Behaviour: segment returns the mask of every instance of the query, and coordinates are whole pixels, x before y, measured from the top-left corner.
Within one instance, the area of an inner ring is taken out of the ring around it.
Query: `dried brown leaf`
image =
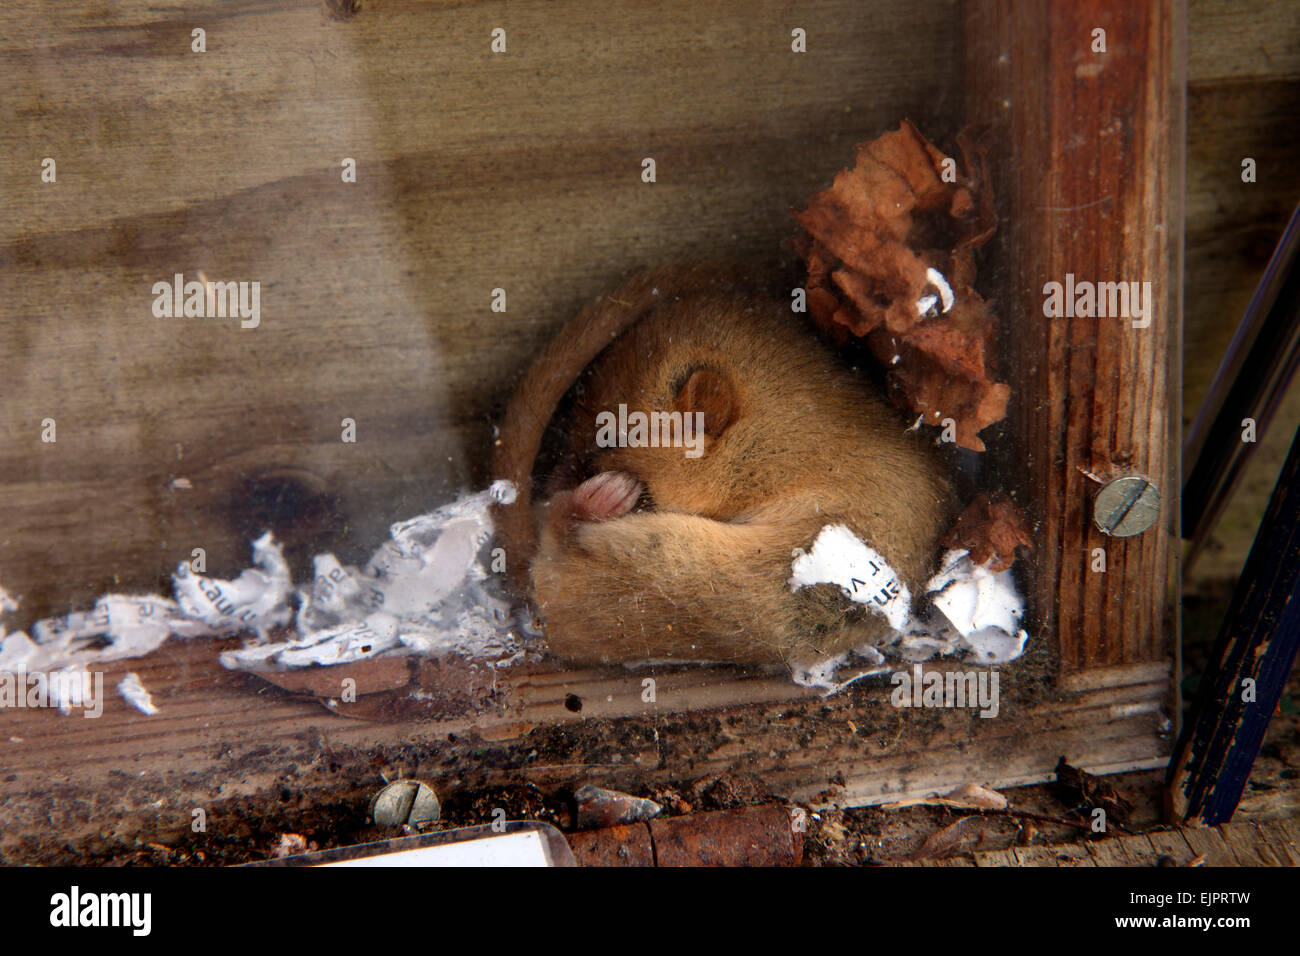
[[[1005,809],[1009,806],[1006,797],[995,790],[975,783],[968,783],[955,789],[937,801],[949,806],[967,808],[997,810]]]
[[[966,837],[965,829],[968,822],[978,817],[963,817],[952,824],[929,835],[922,844],[912,855],[912,860],[938,859],[954,851],[963,841]]]
[[[1016,505],[1009,498],[999,497],[992,499],[986,494],[980,494],[970,503],[940,542],[944,547],[968,550],[976,565],[991,561],[990,570],[1000,572],[1014,564],[1017,547],[1033,548],[1027,520]]]
[[[995,318],[975,289],[974,251],[992,235],[995,220],[982,150],[965,134],[958,136],[965,173],[951,177],[956,163],[932,145],[906,120],[898,129],[859,146],[855,166],[836,175],[830,188],[813,196],[806,209],[794,215],[807,234],[793,244],[808,266],[807,292],[809,313],[819,328],[838,344],[863,337],[889,370],[891,395],[898,405],[919,413],[932,425],[953,418],[958,445],[980,451],[985,447],[976,433],[1005,417],[1010,388],[993,380]],[[933,267],[945,277],[955,297],[949,312],[931,316],[919,315],[917,301],[936,292],[927,275]]]
[[[1107,820],[1123,826],[1128,820],[1134,806],[1107,781],[1068,764],[1063,755],[1059,760],[1055,770],[1057,776],[1056,787],[1058,794],[1066,804],[1090,810],[1101,808],[1105,813]]]

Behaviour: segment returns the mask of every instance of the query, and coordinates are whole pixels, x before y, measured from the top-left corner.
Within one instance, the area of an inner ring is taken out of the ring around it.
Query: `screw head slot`
[[[1138,476],[1126,476],[1107,483],[1096,496],[1094,503],[1094,522],[1102,533],[1117,537],[1126,537],[1136,535],[1152,526],[1159,516],[1160,504],[1158,490],[1149,480]]]
[[[376,795],[371,804],[371,817],[377,825],[400,826],[405,824],[414,825],[436,821],[440,818],[440,804],[434,791],[430,786],[418,780],[400,779],[389,784]]]

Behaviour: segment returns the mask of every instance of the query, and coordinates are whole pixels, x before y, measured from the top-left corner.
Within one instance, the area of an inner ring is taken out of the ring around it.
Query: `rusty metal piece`
[[[507,681],[490,669],[459,658],[377,657],[348,664],[309,667],[285,671],[246,671],[251,675],[293,693],[314,695],[331,713],[355,719],[381,721],[458,718],[492,712],[505,700]],[[345,689],[355,692],[355,699],[344,695]],[[354,683],[345,685],[344,680],[350,678]]]
[[[651,821],[649,825],[658,866],[799,866],[802,860],[803,834],[796,829],[796,817],[783,805],[768,805],[735,810],[709,812]]]
[[[653,847],[648,826],[642,822],[577,833],[569,835],[569,844],[579,865],[586,866],[627,867],[653,867],[655,863]]]
[[[397,657],[377,657],[351,663],[326,667],[316,666],[280,671],[249,671],[255,676],[292,693],[307,694],[326,699],[339,699],[348,688],[358,696],[393,690],[410,685],[412,678],[411,658]],[[346,679],[352,680],[351,686],[343,684]]]
[[[603,828],[649,820],[662,812],[662,806],[652,800],[636,797],[617,791],[586,785],[575,793],[576,811],[576,825],[579,830]]]
[[[415,825],[436,821],[440,816],[440,804],[434,791],[429,785],[417,780],[402,779],[390,783],[378,792],[371,802],[371,817],[375,824],[390,826]]]

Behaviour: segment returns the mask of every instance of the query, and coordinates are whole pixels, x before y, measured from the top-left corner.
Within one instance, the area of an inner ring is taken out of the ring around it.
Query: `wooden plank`
[[[1259,2],[1244,4],[1226,0],[1189,0],[1190,27],[1196,42],[1190,45],[1188,72],[1191,83],[1197,85],[1228,81],[1248,81],[1264,77],[1287,76],[1300,78],[1300,31],[1297,27],[1294,11],[1283,4]]]
[[[94,721],[44,710],[5,710],[0,730],[0,797],[7,809],[0,851],[13,855],[28,841],[57,831],[65,841],[100,832],[152,839],[185,829],[188,812],[199,806],[229,822],[257,807],[263,816],[289,813],[276,794],[293,793],[293,805],[361,806],[385,776],[424,775],[441,791],[530,782],[548,791],[589,782],[627,789],[708,777],[725,771],[760,774],[772,793],[816,807],[848,806],[933,795],[974,780],[1001,788],[1049,778],[1059,753],[1094,772],[1162,762],[1159,709],[1133,713],[1132,703],[1165,699],[1164,683],[1119,686],[1045,701],[1023,696],[1011,672],[1003,674],[1002,713],[996,721],[949,711],[905,712],[888,704],[889,688],[856,688],[831,698],[810,697],[782,677],[690,668],[655,670],[658,698],[651,708],[641,698],[641,672],[613,668],[575,673],[544,664],[497,671],[500,696],[489,710],[457,717],[357,720],[215,664],[216,651],[235,642],[171,642],[149,657],[104,667],[104,714]],[[130,709],[112,690],[128,668],[138,672],[162,712],[151,718]],[[584,699],[580,713],[564,706],[573,692]]]
[[[1251,3],[1245,6],[1225,0],[1190,0],[1189,23],[1192,36],[1189,59],[1184,362],[1183,422],[1186,429],[1198,410],[1235,329],[1291,210],[1300,202],[1300,172],[1292,161],[1300,146],[1300,126],[1295,121],[1295,104],[1300,97],[1300,32],[1288,10],[1275,4]],[[1206,547],[1183,570],[1188,582],[1235,578],[1243,565],[1289,445],[1290,436],[1300,424],[1300,389],[1291,389],[1269,432],[1261,434],[1255,456]],[[1241,164],[1247,156],[1257,161],[1255,182],[1243,182]]]
[[[346,739],[364,740],[382,734],[383,723],[352,720],[290,696],[247,675],[224,671],[214,660],[217,651],[233,642],[170,643],[148,658],[107,665],[103,671],[107,694],[104,716],[92,721],[59,718],[45,710],[7,711],[5,727],[27,744],[10,751],[5,765],[13,770],[45,774],[56,768],[88,783],[101,779],[123,760],[134,757],[188,754],[190,769],[201,769],[192,760],[214,734],[281,747],[313,728],[329,726]],[[869,767],[886,777],[898,741],[907,754],[906,715],[887,706],[888,689],[869,690],[825,701],[778,677],[722,678],[725,671],[688,668],[655,671],[659,692],[653,705],[641,700],[641,676],[613,669],[574,674],[549,665],[497,671],[502,697],[493,711],[415,724],[424,732],[453,735],[474,728],[486,738],[495,727],[506,731],[495,739],[514,739],[542,725],[576,724],[615,718],[685,713],[711,702],[712,710],[769,699],[761,712],[776,720],[784,713],[837,712],[840,719],[825,724],[814,739],[805,739],[785,762],[790,769],[813,774],[848,749],[861,753]],[[1120,700],[1160,699],[1161,685],[1147,685],[1081,695],[1068,704],[1003,705],[1017,718],[986,721],[963,714],[929,712],[926,716],[946,724],[944,751],[959,752],[972,735],[999,749],[1014,749],[1016,739],[1054,731],[1070,733],[1110,723],[1122,727],[1148,727],[1157,718],[1152,714],[1115,713]],[[111,690],[128,669],[138,671],[163,712],[149,719],[128,708]],[[759,746],[737,734],[731,743],[715,743],[715,759],[726,763],[743,759]],[[879,732],[883,720],[892,739],[887,745],[862,746],[870,731]],[[579,714],[565,706],[565,698],[576,691],[587,702]],[[1046,746],[1037,761],[1055,761],[1054,751]],[[951,772],[969,772],[965,762],[954,765]],[[856,718],[858,733],[850,733],[846,724]],[[929,787],[942,788],[946,780],[936,779]]]
[[[1118,835],[1101,839],[1089,840],[1083,844],[1088,851],[1096,866],[1103,867],[1122,866],[1126,867],[1151,865],[1155,855],[1150,843],[1143,835]]]
[[[1278,835],[1272,844],[1282,858],[1291,866],[1300,866],[1300,822],[1295,819],[1271,821],[1264,826],[1276,829]]]
[[[1151,832],[1145,835],[1155,851],[1158,857],[1168,855],[1179,866],[1187,866],[1198,854],[1186,838],[1182,830],[1168,830]]]
[[[908,115],[928,129],[956,129],[959,25],[954,0],[860,4],[836,0],[793,14],[775,0],[647,9],[630,0],[594,7],[580,3],[378,3],[341,22],[318,0],[234,0],[217,10],[195,0],[70,8],[56,17],[30,0],[0,7],[0,159],[7,176],[0,197],[0,370],[6,386],[0,420],[0,584],[25,600],[12,626],[88,604],[107,590],[153,590],[197,546],[222,574],[247,566],[249,541],[269,525],[285,543],[300,578],[317,550],[364,562],[389,527],[485,482],[493,419],[528,359],[574,309],[636,268],[706,251],[762,259],[795,231],[790,211],[852,159],[852,147]],[[219,320],[153,318],[151,283],[201,271],[211,279],[260,281],[262,318],[255,330]],[[508,54],[489,53],[490,29],[507,27]],[[790,53],[790,29],[808,30],[809,53]],[[640,160],[658,158],[658,183],[640,183]],[[489,311],[492,289],[508,290],[508,312]],[[191,53],[193,27],[206,28],[208,53]],[[41,183],[41,158],[57,160],[57,182]],[[340,442],[342,418],[357,421],[357,443]],[[358,160],[357,182],[341,182],[342,158]],[[58,442],[40,441],[43,418],[56,419]]]
[[[1270,76],[1193,85],[1189,92],[1185,368],[1184,421],[1188,426],[1199,410],[1220,363],[1291,212],[1300,201],[1300,172],[1292,160],[1300,146],[1300,128],[1295,121],[1295,103],[1300,97],[1300,78],[1281,79]],[[1243,566],[1295,429],[1300,426],[1300,389],[1291,388],[1274,417],[1272,426],[1258,433],[1254,455],[1205,548],[1185,560],[1184,571],[1189,581],[1235,579]],[[1255,182],[1243,182],[1242,162],[1247,156],[1256,162]]]
[[[1116,667],[1094,668],[1081,672],[1062,675],[1059,681],[1059,686],[1066,690],[1073,691],[1091,690],[1103,687],[1114,687],[1153,682],[1167,682],[1171,675],[1172,665],[1167,661],[1156,661],[1130,665],[1123,665]]]
[[[1191,826],[1182,829],[1182,834],[1198,856],[1203,858],[1203,866],[1232,866],[1239,865],[1237,858],[1225,841],[1221,832],[1216,828],[1207,828]]]
[[[1045,848],[1036,848],[1042,850],[1044,855],[1052,854],[1055,861],[1052,865],[1060,867],[1096,867],[1097,863],[1085,844],[1063,844],[1055,847]]]
[[[1174,1],[1137,5],[1102,2],[1049,6],[1016,0],[987,0],[967,4],[967,113],[971,119],[992,124],[1000,219],[1000,247],[1008,275],[1001,299],[1009,313],[1024,317],[1006,337],[1003,364],[1014,389],[1003,453],[1016,463],[1003,469],[1020,477],[1018,496],[1038,526],[1034,618],[1057,641],[1063,672],[1170,659],[1173,624],[1170,618],[1171,547],[1176,529],[1176,430],[1169,417],[1169,402],[1178,395],[1181,240],[1182,45],[1183,7]],[[1150,281],[1155,313],[1147,329],[1116,318],[1043,318],[1045,283],[1066,281],[1067,274],[1092,282]],[[1141,473],[1156,485],[1166,506],[1156,527],[1132,539],[1107,538],[1092,527],[1090,509],[1096,480]],[[1092,30],[1106,29],[1107,53],[1091,52]],[[1090,571],[1093,548],[1106,551],[1107,573]]]
[[[1267,828],[1259,822],[1250,821],[1227,825],[1232,831],[1240,831],[1243,841],[1248,843],[1259,860],[1259,865],[1270,866],[1288,866],[1293,865],[1287,853],[1279,847],[1281,835],[1272,828]]]
[[[1300,196],[1300,172],[1292,161],[1300,146],[1300,131],[1295,122],[1295,102],[1300,90],[1300,78],[1255,80],[1191,87],[1188,96],[1186,327],[1184,353],[1186,366],[1185,421],[1189,423],[1204,395],[1277,241]],[[1242,181],[1242,162],[1246,157],[1256,160],[1255,182]]]
[[[1020,865],[1014,851],[1010,850],[991,851],[974,855],[974,865],[980,867],[1007,867]],[[940,862],[942,866],[956,866],[958,857]],[[923,862],[912,865],[925,865]]]
[[[164,10],[139,0],[117,4],[111,14],[88,7],[55,20],[38,2],[5,5],[0,51],[11,85],[4,144],[71,148],[68,194],[42,195],[38,177],[20,177],[7,197],[17,226],[63,231],[235,194],[296,174],[318,172],[335,180],[341,155],[381,156],[438,150],[442,158],[469,165],[485,143],[504,140],[531,145],[568,139],[571,158],[583,162],[585,138],[632,136],[627,142],[673,144],[665,130],[757,126],[793,136],[804,121],[788,122],[808,108],[860,114],[851,124],[892,124],[900,113],[934,115],[938,100],[949,108],[957,37],[953,2],[880,3],[868,13],[839,0],[791,15],[777,3],[747,4],[731,0],[703,9],[685,3],[652,11],[624,0],[596,9],[584,4],[518,3],[506,14],[487,2],[428,4],[402,0],[367,6],[350,21],[334,20],[315,0],[233,0],[217,12],[200,0],[177,0]],[[521,201],[539,186],[551,193],[563,183],[541,184],[526,164],[505,177],[490,165],[481,172]],[[828,155],[853,146],[840,129],[800,147]],[[478,179],[452,166],[436,181],[456,191]],[[790,29],[798,25],[808,31],[809,53],[802,58],[790,53]],[[507,28],[510,49],[502,56],[489,52],[490,30]],[[191,29],[207,25],[208,54],[191,53]],[[839,159],[828,171],[805,167],[800,174],[811,187],[839,168]],[[927,64],[912,57],[923,49],[950,55]],[[516,224],[485,221],[486,231],[512,233]],[[460,237],[467,242],[488,242],[482,234]],[[803,185],[788,201],[804,198]]]
[[[1055,754],[1068,753],[1094,773],[1114,773],[1165,766],[1167,759],[1150,719],[1112,724],[1101,717],[1089,722],[1082,713],[1074,726],[1040,731],[1023,739],[1017,734],[985,740],[978,737],[958,745],[931,748],[922,755],[909,750],[895,757],[877,757],[871,761],[824,761],[825,772],[792,792],[795,799],[817,806],[861,806],[947,792],[969,781],[985,781],[999,789],[1036,784],[1054,779]],[[1016,756],[1007,756],[1008,745],[1017,739],[1034,740],[1034,747],[1022,747]],[[787,782],[784,767],[769,773],[775,783]],[[829,782],[835,767],[845,781],[832,787]]]
[[[314,551],[363,561],[397,519],[425,510],[483,479],[492,416],[519,370],[557,323],[632,267],[708,250],[762,256],[790,233],[789,213],[865,140],[905,115],[942,134],[959,126],[960,17],[953,2],[858,4],[837,0],[792,16],[773,1],[648,14],[629,0],[603,6],[523,4],[369,5],[351,22],[330,21],[315,1],[235,0],[210,22],[207,60],[188,52],[189,30],[210,8],[184,0],[161,12],[139,1],[53,20],[36,4],[0,8],[0,74],[12,80],[0,108],[0,153],[7,169],[32,171],[0,192],[0,328],[12,343],[0,380],[21,383],[0,407],[0,582],[25,599],[17,624],[88,603],[105,590],[156,589],[196,545],[219,575],[246,566],[248,541],[267,525],[285,540],[299,579]],[[976,778],[998,785],[1044,779],[1061,751],[1092,770],[1149,766],[1161,759],[1166,685],[1143,670],[1106,673],[1079,684],[1088,692],[1047,703],[1027,688],[994,722],[948,712],[903,721],[876,690],[811,700],[783,677],[713,669],[661,672],[657,705],[645,707],[636,673],[540,667],[503,674],[503,703],[489,714],[359,722],[216,667],[214,644],[174,643],[149,659],[105,667],[105,687],[137,669],[164,708],[157,718],[131,712],[115,696],[96,722],[38,712],[5,713],[0,740],[5,851],[59,834],[184,832],[196,805],[232,820],[252,806],[273,817],[278,802],[360,804],[383,775],[425,773],[449,789],[507,782],[642,784],[730,768],[760,773],[782,791],[825,806],[933,793]],[[264,324],[255,330],[151,317],[151,282],[202,268],[212,277],[263,281]],[[512,54],[497,61],[486,52],[486,31],[508,15]],[[661,180],[649,192],[630,173],[649,152],[660,159]],[[41,185],[33,157],[58,155],[59,183]],[[788,53],[791,25],[809,29],[808,59]],[[508,287],[510,312],[490,314],[487,294]],[[359,159],[358,183],[339,181],[340,156]],[[357,445],[338,441],[342,416],[359,421]],[[59,443],[39,443],[39,422],[58,418]],[[1163,659],[1155,645],[1136,664]]]
[[[1011,848],[1006,850],[980,851],[941,861],[908,862],[905,866],[930,865],[953,866],[968,861],[977,866],[1046,866],[1148,867],[1160,865],[1163,858],[1171,858],[1175,866],[1188,866],[1197,856],[1203,856],[1205,866],[1294,866],[1300,864],[1300,858],[1292,850],[1292,840],[1284,823],[1279,821],[1265,824],[1231,824],[1211,829],[1193,827],[1136,834],[1119,834],[1056,845]]]

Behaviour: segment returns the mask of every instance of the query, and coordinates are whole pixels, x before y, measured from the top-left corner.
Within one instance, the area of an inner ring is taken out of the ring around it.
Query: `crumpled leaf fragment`
[[[1069,805],[1089,811],[1100,808],[1104,811],[1107,819],[1124,827],[1133,811],[1133,804],[1109,783],[1101,778],[1068,764],[1065,757],[1061,756],[1055,769],[1056,777],[1055,788],[1061,799]]]
[[[1033,548],[1028,522],[1017,506],[1008,498],[1001,496],[991,499],[988,494],[979,494],[967,506],[944,537],[940,539],[940,544],[951,549],[963,549],[969,552],[974,563],[980,566],[991,561],[989,569],[995,573],[1011,567],[1015,560],[1017,547]]]
[[[861,337],[889,371],[889,392],[896,405],[920,414],[925,424],[940,425],[946,417],[954,420],[957,444],[981,452],[985,447],[977,432],[1005,417],[1010,389],[994,378],[996,318],[975,289],[974,252],[992,236],[996,221],[985,165],[985,152],[965,131],[957,137],[963,169],[926,140],[910,122],[904,121],[899,129],[859,146],[855,166],[836,175],[830,188],[813,196],[806,209],[794,216],[806,232],[794,245],[807,264],[807,306],[814,321],[837,345]]]
[[[937,804],[963,808],[1001,810],[1008,808],[1008,802],[1005,796],[993,789],[974,783],[968,783],[933,801]]]
[[[967,783],[943,795],[909,799],[880,805],[882,809],[897,809],[918,805],[950,807],[960,809],[993,810],[1006,810],[1010,804],[1004,795],[993,789],[979,784]]]
[[[943,828],[930,834],[911,856],[912,860],[921,860],[940,859],[954,852],[967,838],[968,823],[979,818],[974,816],[966,816]]]

